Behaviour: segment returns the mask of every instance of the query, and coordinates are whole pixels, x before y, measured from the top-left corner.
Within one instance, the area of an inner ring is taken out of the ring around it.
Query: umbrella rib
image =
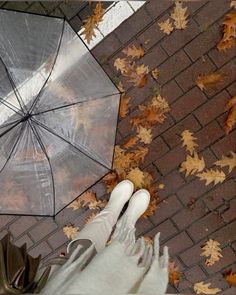
[[[35,119],[32,118],[31,120],[55,136],[56,136],[62,140],[67,143],[75,149],[91,160],[95,162],[101,166],[103,166],[105,168],[110,170],[110,168],[99,162],[95,159],[93,158],[82,150],[78,148],[78,147],[74,145],[70,142],[55,132],[51,129],[46,126],[40,122],[35,120]]]
[[[50,159],[48,155],[45,147],[41,139],[39,134],[36,129],[31,122],[34,123],[30,120],[29,119],[29,124],[36,138],[37,139],[40,146],[47,159],[51,173],[53,189],[53,215],[55,215],[55,186],[55,182],[54,178],[53,171]]]
[[[0,103],[4,104],[4,105],[13,111],[18,114],[22,117],[23,117],[21,113],[17,111],[18,110],[21,111],[17,108],[17,110],[14,109],[15,108],[11,108],[16,106],[11,105],[10,103],[5,100],[4,101],[1,97],[0,99]],[[10,104],[12,107],[9,106]]]
[[[34,108],[38,102],[41,96],[41,94],[49,79],[50,78],[53,71],[54,67],[56,63],[57,58],[61,47],[62,39],[64,33],[65,23],[65,19],[64,19],[62,27],[62,30],[58,46],[55,57],[52,67],[50,72],[41,89],[36,97],[29,110],[28,113],[31,114]]]
[[[104,98],[104,99],[114,95],[120,95],[120,93],[115,93],[113,94],[109,94],[98,98],[90,99],[92,100],[87,100],[76,102],[69,104],[65,105],[50,109],[51,110],[47,110],[33,114],[31,115],[34,116],[46,113],[60,109],[70,107],[75,105],[84,103],[85,102],[89,102],[99,100]]]
[[[25,113],[20,100],[22,100],[22,102],[25,108],[27,107],[25,106],[23,101],[21,97],[13,80],[3,60],[1,56],[0,55],[0,60],[2,63],[4,67],[7,74],[9,80],[14,92],[19,104],[21,108],[21,110],[24,114]]]
[[[0,135],[0,139],[2,137],[14,128],[22,122],[21,119],[20,121],[16,121],[8,124],[9,125],[1,126],[2,127],[6,127],[11,124],[14,124],[13,126],[9,128],[9,129],[5,131],[1,134]],[[13,123],[17,123],[15,124]]]

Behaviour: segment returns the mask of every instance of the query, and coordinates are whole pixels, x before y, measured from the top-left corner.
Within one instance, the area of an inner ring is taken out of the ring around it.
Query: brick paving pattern
[[[215,47],[221,36],[221,24],[225,14],[230,10],[229,1],[223,0],[190,2],[185,4],[190,14],[188,28],[182,31],[176,30],[169,36],[164,35],[156,23],[170,16],[173,4],[171,1],[159,0],[150,0],[132,16],[123,23],[92,50],[104,69],[112,79],[118,75],[113,66],[114,60],[122,55],[121,50],[131,44],[142,44],[146,52],[140,62],[148,65],[151,69],[158,67],[160,74],[158,81],[161,85],[163,95],[169,103],[172,109],[163,125],[157,125],[153,131],[155,138],[149,147],[149,151],[142,168],[153,175],[156,183],[165,183],[165,189],[160,191],[161,202],[155,214],[149,218],[138,222],[138,235],[145,234],[152,236],[161,231],[161,243],[169,246],[170,254],[185,275],[177,287],[169,287],[168,293],[193,293],[192,284],[201,281],[211,282],[213,286],[223,289],[222,294],[235,294],[233,288],[228,286],[222,275],[223,270],[232,268],[236,272],[235,254],[236,246],[236,174],[234,170],[222,184],[205,186],[204,183],[193,177],[186,178],[177,170],[187,154],[181,146],[180,135],[183,130],[188,129],[195,133],[199,146],[198,150],[205,158],[209,167],[224,154],[236,147],[236,128],[226,137],[222,126],[226,117],[224,110],[225,102],[236,93],[236,76],[235,49],[220,54]],[[0,236],[4,235],[8,229],[12,232],[15,242],[19,245],[26,241],[32,255],[42,254],[44,261],[64,251],[68,242],[62,231],[62,227],[71,223],[81,228],[89,212],[84,209],[76,211],[66,209],[54,218],[0,216]],[[16,9],[53,15],[65,15],[73,27],[78,28],[87,12],[81,10],[84,3],[68,2],[18,3]],[[150,87],[160,86],[149,76],[147,85],[140,89],[133,87],[121,77],[129,96],[133,97],[130,111],[127,117],[119,121],[116,144],[122,144],[134,133],[129,122],[136,112],[139,104],[150,99]],[[201,92],[194,82],[199,73],[208,73],[218,69],[228,74],[224,84],[218,90]],[[200,256],[201,247],[209,237],[221,242],[223,258],[212,267],[205,267],[204,258]],[[105,195],[105,187],[99,182],[93,189],[99,198]],[[1,3],[1,5],[10,9],[12,4]],[[189,205],[193,199],[197,201],[191,209]]]

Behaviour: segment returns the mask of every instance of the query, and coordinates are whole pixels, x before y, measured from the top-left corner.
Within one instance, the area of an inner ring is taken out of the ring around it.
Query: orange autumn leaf
[[[223,83],[225,78],[223,74],[219,72],[213,72],[215,73],[205,74],[200,74],[197,79],[196,82],[197,86],[202,90],[212,88],[214,88],[219,85]]]
[[[225,19],[223,23],[223,36],[219,43],[217,45],[218,50],[220,51],[224,51],[236,45],[236,10],[227,14]]]
[[[123,53],[127,55],[127,57],[131,57],[132,59],[137,58],[141,58],[144,54],[145,53],[143,47],[139,46],[139,47],[134,46],[136,45],[133,45],[129,46],[130,47],[123,49],[125,50],[122,50]]]
[[[224,129],[227,135],[231,131],[233,127],[236,122],[236,96],[234,96],[234,97],[230,99],[226,105],[225,110],[228,111],[228,115],[224,125]]]
[[[169,264],[169,283],[173,286],[177,286],[180,280],[181,279],[183,274],[180,272],[178,267],[175,262],[176,261],[170,261]]]
[[[144,235],[143,238],[146,245],[153,245],[154,242],[152,237],[148,236],[149,235]]]
[[[99,212],[100,211],[94,211],[96,212],[92,212],[87,218],[86,216],[85,223],[86,224],[91,223],[97,215]]]
[[[139,139],[137,138],[139,137],[134,136],[136,137],[132,137],[122,146],[127,149],[128,149],[135,146]]]
[[[151,198],[149,205],[147,209],[143,214],[142,216],[143,218],[147,218],[155,214],[156,211],[158,206],[159,200],[157,197],[152,197],[154,198]]]
[[[120,105],[119,115],[122,119],[123,118],[128,114],[128,110],[130,106],[129,104],[131,97],[128,97],[124,95],[123,94],[121,98]]]
[[[96,194],[95,193],[91,191],[87,191],[80,196],[67,207],[69,208],[73,208],[71,209],[75,210],[79,209],[83,207],[88,207],[90,203],[97,202],[96,198]]]
[[[233,272],[231,268],[230,270],[226,271],[225,271],[223,275],[227,282],[230,286],[236,287],[236,272]]]

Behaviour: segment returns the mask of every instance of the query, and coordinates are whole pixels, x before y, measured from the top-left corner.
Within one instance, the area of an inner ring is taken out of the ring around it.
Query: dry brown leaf
[[[156,80],[157,80],[160,74],[159,70],[156,68],[152,70],[151,73],[152,77]]]
[[[122,146],[127,149],[128,149],[135,146],[139,139],[137,138],[139,137],[134,136],[136,137],[132,137]]]
[[[137,132],[137,136],[140,140],[142,142],[146,144],[150,144],[152,141],[152,130],[141,126],[138,126],[137,128],[138,134]]]
[[[232,272],[232,269],[231,269],[227,271],[225,271],[223,275],[227,282],[230,286],[236,287],[236,272]]]
[[[133,151],[133,161],[134,165],[138,165],[144,162],[144,159],[148,152],[148,148],[144,147],[137,147],[137,149]]]
[[[175,263],[175,261],[170,261],[169,264],[169,283],[173,286],[177,286],[183,274],[179,271],[178,267]]]
[[[160,28],[165,34],[170,35],[171,33],[174,29],[174,28],[171,22],[170,23],[170,19],[167,19],[167,20],[160,23],[158,23],[158,24]]]
[[[221,40],[217,45],[218,50],[221,51],[226,51],[226,50],[231,48],[235,46],[236,46],[236,38],[232,38],[232,39]]]
[[[123,53],[127,55],[127,57],[131,57],[132,59],[137,58],[141,58],[145,53],[143,47],[139,46],[139,47],[134,46],[136,45],[133,45],[129,46],[130,47],[123,49],[125,50],[122,50]]]
[[[233,127],[236,122],[236,96],[234,96],[234,97],[230,99],[226,105],[225,111],[229,111],[228,114],[228,115],[224,125],[224,129],[227,135],[231,131]]]
[[[221,160],[216,161],[214,164],[221,167],[221,168],[226,166],[230,167],[228,168],[229,170],[229,174],[236,166],[236,155],[235,153],[231,151],[231,153],[230,151],[231,156],[225,156],[223,155],[221,159]]]
[[[127,59],[125,58],[118,58],[114,61],[114,65],[118,72],[119,70],[121,73],[122,74],[127,74],[130,70],[130,65]]]
[[[156,211],[158,206],[159,200],[157,197],[152,197],[154,198],[151,198],[149,205],[147,209],[142,216],[143,218],[147,218],[155,214]]]
[[[119,116],[122,118],[126,117],[127,113],[128,115],[128,110],[130,106],[129,103],[131,99],[131,97],[128,97],[124,95],[121,96],[120,107],[119,112]]]
[[[104,208],[107,204],[107,201],[105,200],[99,200],[97,201],[98,200],[91,202],[88,204],[88,208],[91,209],[96,210],[100,210]]]
[[[192,156],[194,152],[195,151],[195,147],[196,147],[199,145],[195,143],[196,138],[192,136],[194,134],[188,130],[184,130],[181,134],[182,139],[183,143],[182,145],[183,147],[186,146],[186,151],[188,151]]]
[[[127,179],[133,182],[135,187],[135,189],[142,188],[144,186],[145,180],[144,174],[137,166],[136,168],[132,168],[128,173],[127,175]]]
[[[232,11],[226,15],[226,17],[223,23],[223,37],[219,43],[217,45],[218,50],[225,50],[232,47],[236,45],[236,10],[234,11]]]
[[[207,89],[213,89],[217,86],[223,83],[225,78],[223,74],[219,72],[214,72],[214,73],[202,75],[202,74],[199,75],[196,81],[197,86],[202,90]]]
[[[216,294],[221,291],[222,291],[221,289],[217,288],[209,288],[211,285],[211,283],[208,283],[204,284],[204,282],[198,282],[200,283],[195,283],[193,287],[195,292],[198,294]]]
[[[152,96],[151,105],[158,108],[159,108],[164,111],[167,112],[171,111],[170,110],[169,104],[168,104],[167,100],[160,95],[158,95],[153,97]]]
[[[124,86],[123,85],[121,81],[118,81],[116,85],[120,92],[125,92]]]
[[[154,242],[152,237],[148,236],[149,235],[145,235],[143,236],[145,244],[148,245],[153,245],[153,241]]]
[[[96,194],[94,192],[90,191],[87,191],[80,196],[67,207],[69,208],[73,208],[71,209],[75,210],[79,209],[83,207],[88,207],[90,203],[97,202],[96,198]]]
[[[201,160],[199,157],[197,153],[195,151],[193,156],[187,155],[186,159],[184,162],[183,161],[179,170],[181,172],[186,172],[185,176],[187,176],[195,174],[195,173],[203,171],[205,167],[205,162],[203,158]]]
[[[209,239],[202,248],[203,252],[202,251],[201,256],[210,257],[206,259],[205,264],[206,266],[210,266],[214,265],[218,260],[219,262],[220,257],[223,257],[221,253],[219,252],[223,252],[222,251],[220,247],[219,248],[220,244],[219,242],[215,240]]]
[[[183,8],[182,5],[183,4],[179,1],[176,1],[175,5],[174,10],[171,15],[171,17],[174,21],[175,28],[178,29],[186,29],[188,21],[187,19],[188,15],[186,14],[187,8],[188,7]]]
[[[104,183],[106,187],[107,193],[111,193],[111,192],[118,182],[118,175],[115,171],[111,171],[113,172],[108,173],[102,180]]]
[[[73,225],[68,225],[70,226],[64,226],[63,229],[63,233],[69,238],[67,239],[72,239],[70,240],[74,239],[79,231],[79,227],[77,227]]]
[[[97,212],[92,212],[85,220],[85,224],[91,223],[97,215],[99,212],[100,211],[95,211]]]
[[[206,182],[205,186],[206,185],[208,185],[213,182],[214,182],[214,186],[215,185],[219,183],[221,183],[225,180],[225,176],[226,177],[224,172],[216,169],[217,170],[210,169],[206,169],[206,171],[198,174],[197,175],[200,179],[201,180],[205,180]]]

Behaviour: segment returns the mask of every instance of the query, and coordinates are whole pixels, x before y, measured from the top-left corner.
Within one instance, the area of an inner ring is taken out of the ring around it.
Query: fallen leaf
[[[169,283],[173,286],[177,286],[180,280],[183,275],[179,270],[178,267],[175,263],[175,261],[169,261],[169,268],[168,266],[169,272]]]
[[[137,130],[138,130],[137,136],[140,140],[142,142],[146,144],[150,144],[152,141],[152,130],[141,126],[138,126]]]
[[[85,220],[85,224],[91,223],[98,214],[100,212],[98,211],[94,212],[92,212]]]
[[[209,239],[202,248],[203,252],[200,254],[201,256],[210,257],[206,259],[205,264],[207,266],[211,266],[215,264],[221,257],[223,257],[221,253],[219,252],[223,252],[222,251],[220,247],[219,248],[220,244],[219,242],[215,240]]]
[[[145,235],[143,236],[145,244],[148,245],[153,245],[153,241],[154,242],[152,237],[148,236],[149,235]]]
[[[148,66],[147,66],[143,64],[141,64],[141,65],[136,67],[136,71],[137,75],[145,75],[149,73],[149,69]]]
[[[226,271],[225,271],[223,275],[227,282],[230,286],[236,287],[236,272],[233,272],[231,268],[230,270]]]
[[[236,155],[235,153],[231,151],[231,156],[225,156],[223,155],[221,159],[221,160],[216,161],[214,164],[218,166],[223,167],[228,166],[229,168],[228,167],[229,171],[229,174],[236,166]]]
[[[236,10],[227,14],[225,19],[223,23],[223,36],[219,43],[217,45],[218,50],[220,51],[228,49],[236,45]]]
[[[174,10],[171,15],[171,17],[174,21],[174,26],[175,24],[176,29],[186,29],[188,21],[187,19],[188,15],[186,14],[187,8],[188,7],[183,8],[182,5],[182,3],[176,0]]]
[[[214,182],[214,186],[215,185],[219,183],[222,183],[225,179],[226,176],[225,175],[223,171],[216,170],[210,169],[206,169],[206,171],[198,174],[196,175],[201,179],[199,180],[204,180],[206,181],[206,185],[208,185],[212,182]]]
[[[79,227],[77,227],[73,225],[68,225],[70,226],[64,226],[63,228],[63,232],[68,238],[69,239],[73,240],[76,236],[79,231]]]
[[[162,183],[158,185],[159,190],[160,189],[164,189],[165,188],[165,184]]]
[[[181,172],[186,172],[185,176],[187,176],[195,174],[195,173],[203,171],[205,167],[205,162],[203,158],[201,160],[199,157],[197,153],[195,151],[193,156],[187,155],[186,159],[184,162],[183,161],[179,170]]]
[[[137,136],[133,137],[132,137],[122,146],[127,149],[128,149],[134,146],[135,146],[138,141],[139,140]]]
[[[199,75],[196,81],[197,86],[202,90],[207,89],[212,89],[221,84],[224,82],[224,78],[225,78],[223,74],[219,72],[215,72],[210,74],[204,74],[206,75],[201,74]]]
[[[127,57],[131,57],[132,59],[137,58],[141,58],[145,53],[143,47],[139,46],[139,47],[134,46],[136,45],[132,45],[127,48],[121,51],[123,52],[123,53],[127,55]]]
[[[208,283],[204,284],[204,282],[198,282],[200,283],[195,283],[193,287],[195,292],[198,294],[216,294],[221,291],[222,291],[221,289],[217,288],[209,288],[211,285],[211,283]]]
[[[170,110],[169,104],[168,104],[167,100],[160,95],[159,95],[152,97],[151,104],[151,105],[160,109],[166,112],[169,112]]]
[[[88,207],[90,203],[97,202],[96,198],[96,194],[94,192],[90,191],[87,191],[80,196],[67,207],[69,208],[73,208],[71,209],[75,210],[79,209],[83,207]]]
[[[156,211],[158,206],[159,200],[157,197],[153,197],[155,198],[151,198],[149,205],[147,209],[143,214],[142,216],[143,218],[147,218],[155,214]]]
[[[114,65],[118,72],[119,70],[121,73],[122,74],[128,74],[126,73],[130,72],[130,65],[127,59],[125,58],[118,58],[114,61]]]
[[[88,204],[88,208],[94,210],[100,210],[104,208],[107,204],[107,201],[105,200],[99,200],[97,201],[98,200],[91,202]]]
[[[170,19],[167,19],[167,20],[160,23],[158,23],[158,24],[160,28],[165,34],[170,35],[171,33],[174,29],[174,28],[171,22],[170,23]]]
[[[137,68],[132,68],[128,74],[125,75],[129,78],[128,82],[130,82],[134,84],[134,86],[141,88],[145,86],[147,82],[147,75],[149,71],[149,68],[143,64],[142,65],[135,67]]]
[[[236,10],[236,1],[231,1],[230,6],[231,7],[235,8]]]
[[[234,96],[234,97],[230,99],[226,105],[225,110],[228,111],[228,115],[224,125],[224,129],[227,135],[231,131],[233,127],[236,122],[236,96]]]
[[[160,74],[159,70],[156,68],[152,70],[151,73],[152,77],[156,80],[157,80]]]
[[[128,97],[124,95],[121,96],[120,107],[119,112],[119,116],[122,118],[127,117],[125,116],[129,113],[128,112],[130,106],[129,103],[131,99],[131,97]]]
[[[127,179],[133,182],[136,189],[141,188],[144,186],[145,180],[144,173],[137,167],[132,169],[131,169],[127,175]]]
[[[192,156],[195,150],[195,146],[196,147],[199,145],[195,143],[196,138],[192,136],[194,134],[188,130],[184,130],[181,134],[182,140],[183,141],[182,145],[183,147],[186,146],[186,151],[190,151],[189,152]]]

